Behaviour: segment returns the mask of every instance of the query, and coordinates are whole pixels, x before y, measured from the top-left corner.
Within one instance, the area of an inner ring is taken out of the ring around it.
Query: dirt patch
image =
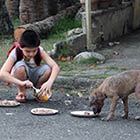
[[[118,67],[122,67],[128,69],[140,68],[140,59],[139,55],[140,45],[140,30],[139,30],[127,35],[123,37],[118,40],[116,40],[120,42],[120,44],[118,45],[105,47],[104,49],[97,51],[106,57],[106,62],[102,65],[98,66],[101,67],[114,66]]]

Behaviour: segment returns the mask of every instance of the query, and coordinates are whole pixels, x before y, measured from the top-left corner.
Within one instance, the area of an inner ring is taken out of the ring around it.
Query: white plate
[[[72,110],[71,115],[79,117],[94,117],[96,115],[92,112],[94,111],[73,111]]]
[[[58,113],[58,110],[47,108],[35,108],[31,110],[31,113],[35,115],[53,115]]]
[[[0,100],[0,107],[15,107],[20,105],[20,103],[14,100]]]

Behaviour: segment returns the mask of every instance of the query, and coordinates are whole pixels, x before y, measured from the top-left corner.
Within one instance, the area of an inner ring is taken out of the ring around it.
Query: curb
[[[84,89],[86,90],[97,87],[104,79],[92,79],[84,77],[72,77],[58,76],[57,80],[56,78],[55,84],[54,82],[55,87],[60,88],[66,88],[71,90],[73,89],[80,90]]]

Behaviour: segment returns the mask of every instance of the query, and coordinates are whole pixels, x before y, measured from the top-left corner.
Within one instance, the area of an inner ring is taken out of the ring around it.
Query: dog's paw
[[[128,114],[123,114],[120,116],[124,119],[128,119]]]
[[[104,117],[100,119],[103,121],[112,121],[113,119],[114,118],[110,118]]]
[[[102,116],[101,121],[109,121],[104,117],[103,118]]]
[[[135,105],[138,107],[140,107],[140,102],[136,102]]]
[[[106,121],[110,121],[114,119],[115,116],[114,113],[109,113],[107,117],[105,119]]]
[[[136,116],[135,119],[135,120],[139,120],[140,122],[140,116]]]

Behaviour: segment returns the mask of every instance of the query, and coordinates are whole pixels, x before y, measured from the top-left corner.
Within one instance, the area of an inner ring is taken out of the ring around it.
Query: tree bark
[[[50,15],[53,15],[57,13],[57,3],[55,1],[57,0],[31,0],[33,1],[27,0],[20,0],[20,20],[21,24],[26,24],[36,22],[42,20]]]
[[[0,0],[0,35],[5,35],[13,33],[13,26],[9,16],[8,13],[5,3],[5,0]]]
[[[26,29],[30,29],[34,30],[39,33],[41,37],[48,35],[48,34],[51,30],[56,24],[58,21],[64,17],[74,17],[79,9],[81,5],[78,3],[79,4],[75,4],[74,6],[69,7],[64,10],[60,11],[61,12],[53,16],[47,18],[41,21],[30,24],[21,25],[20,27],[22,27]]]
[[[10,17],[13,18],[19,18],[19,4],[20,0],[6,0],[6,6]]]
[[[21,24],[25,24],[35,22],[33,21],[37,21],[36,15],[37,11],[36,7],[35,9],[36,1],[36,0],[29,1],[27,0],[20,0],[20,20]],[[42,5],[42,0],[39,5],[39,6]]]

